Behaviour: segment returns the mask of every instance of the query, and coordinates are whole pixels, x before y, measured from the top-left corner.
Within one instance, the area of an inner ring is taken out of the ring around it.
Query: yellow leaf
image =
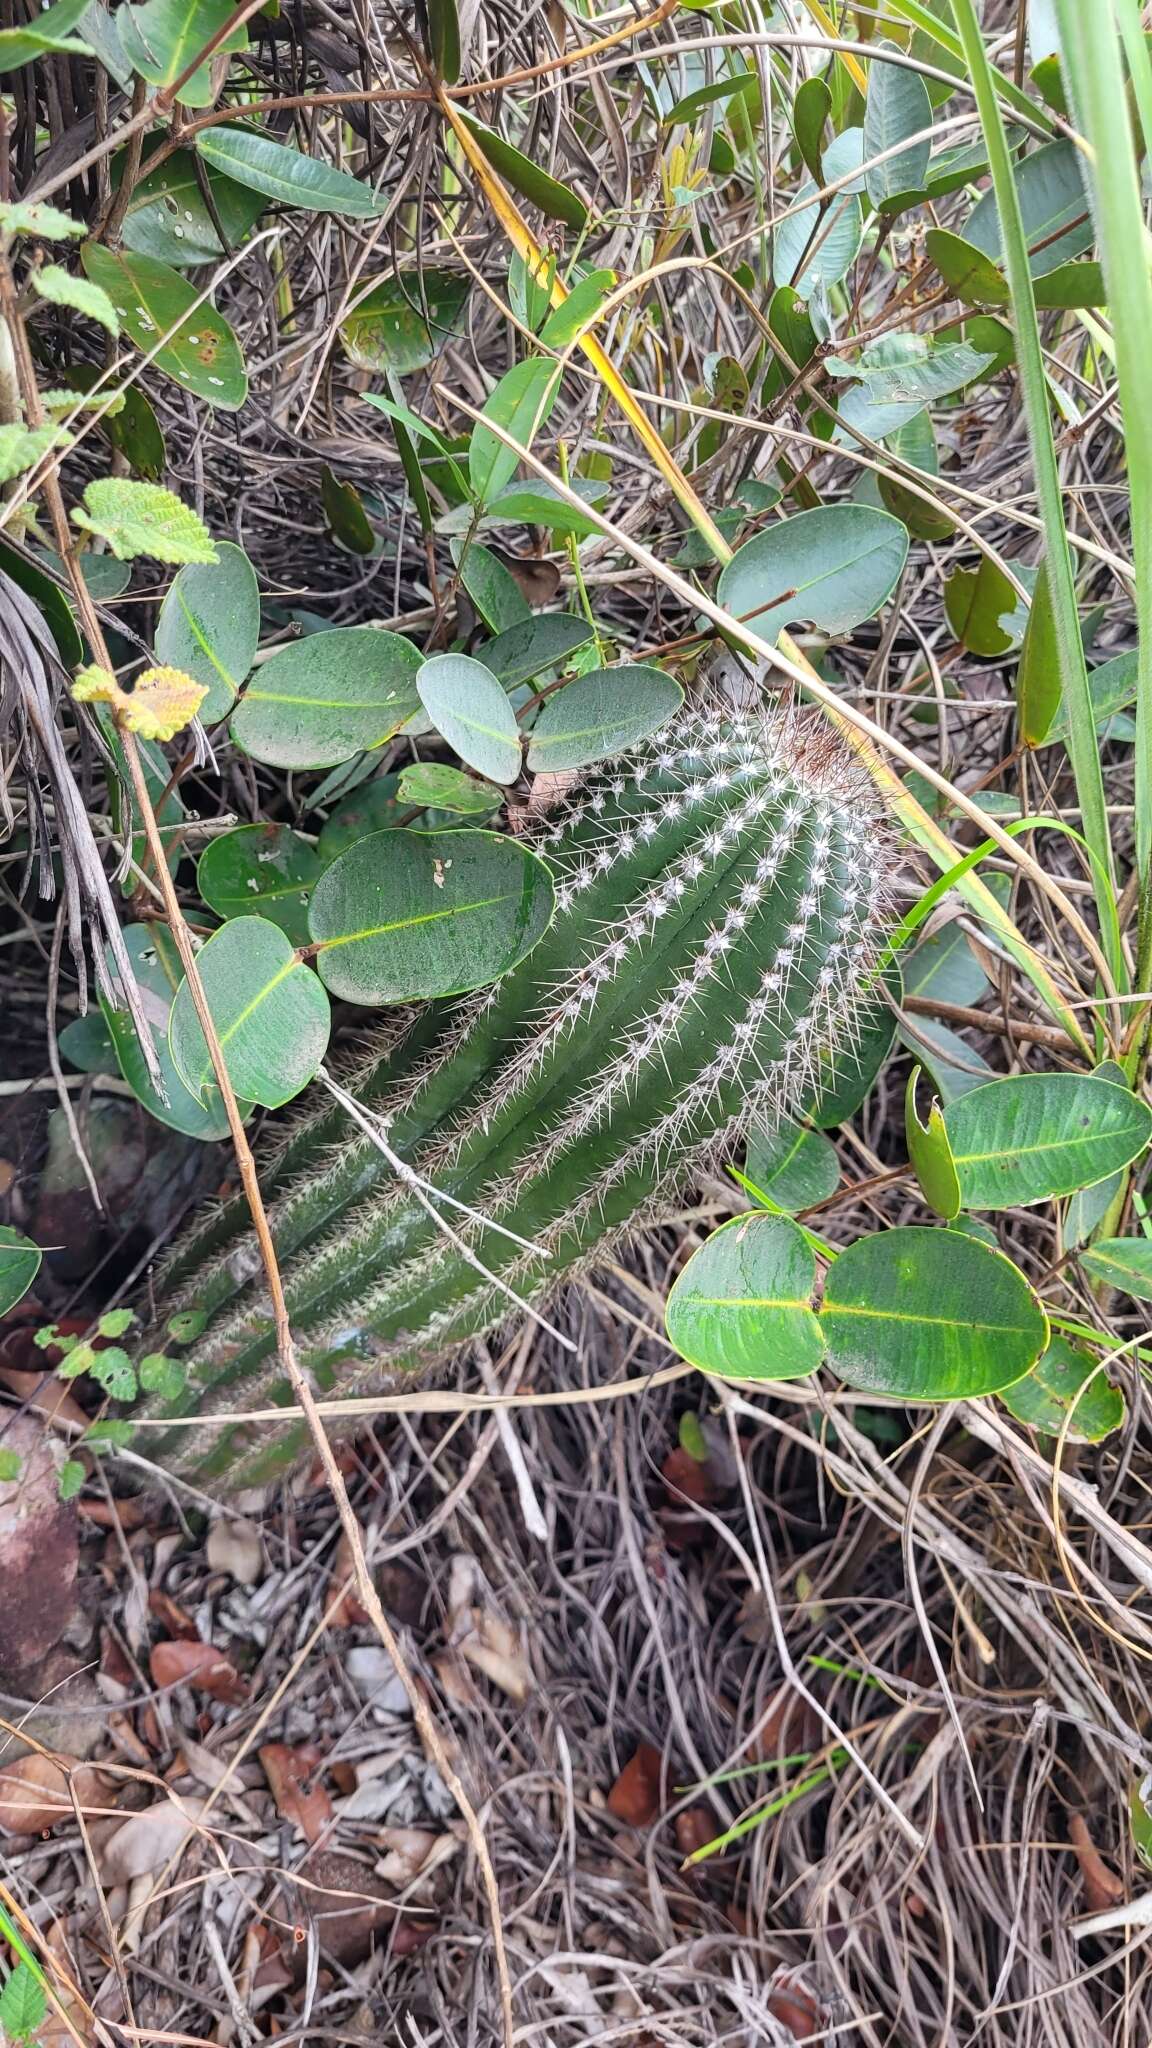
[[[208,693],[207,688],[177,668],[163,666],[148,669],[140,675],[131,693],[122,689],[110,672],[93,664],[79,672],[72,687],[74,702],[104,702],[111,706],[118,724],[148,740],[168,741],[190,723]]]

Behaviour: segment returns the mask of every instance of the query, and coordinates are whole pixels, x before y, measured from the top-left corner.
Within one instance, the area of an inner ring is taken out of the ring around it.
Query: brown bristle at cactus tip
[[[266,1164],[271,1220],[300,1357],[331,1398],[396,1388],[595,1262],[753,1120],[772,1123],[804,1099],[829,1048],[846,1044],[881,950],[894,847],[852,756],[832,737],[793,714],[742,718],[718,713],[690,716],[675,737],[596,774],[536,835],[557,879],[557,916],[529,957],[481,997],[431,1007],[341,1079],[359,1114],[323,1093]],[[238,1203],[195,1225],[160,1276],[161,1313],[201,1312],[183,1394],[151,1414],[202,1419],[163,1433],[152,1454],[203,1481],[249,1483],[282,1467],[304,1446],[298,1422],[227,1425],[228,1415],[285,1402],[259,1256]]]

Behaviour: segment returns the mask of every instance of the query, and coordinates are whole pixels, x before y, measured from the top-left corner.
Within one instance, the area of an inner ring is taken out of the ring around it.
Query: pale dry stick
[[[80,1131],[76,1113],[67,1090],[59,1053],[56,1025],[56,1006],[66,907],[61,901],[55,921],[49,967],[49,984],[47,1050],[52,1082],[67,1126],[73,1149],[97,1213],[102,1216],[106,1215],[105,1205]]]
[[[901,1530],[901,1545],[906,1578],[923,1641],[944,1701],[955,1738],[961,1750],[978,1810],[983,1814],[984,1802],[959,1713],[942,1661],[920,1583],[915,1554],[914,1524],[921,1493],[939,1443],[951,1420],[949,1407],[942,1405],[926,1437],[908,1490],[908,1503]]]
[[[312,1390],[298,1362],[279,1268],[253,1156],[199,973],[195,948],[165,856],[165,849],[145,779],[135,735],[121,724],[117,726],[149,852],[162,890],[166,914],[221,1095],[264,1269],[273,1313],[277,1353],[304,1417],[337,1509],[353,1561],[358,1595],[402,1682],[420,1738],[462,1813],[489,1904],[494,1959],[499,1983],[506,2048],[512,2048],[514,2018],[497,1880],[480,1823],[424,1698],[406,1664],[367,1567],[359,1527]],[[58,550],[67,565],[77,606],[97,664],[111,666],[98,616],[79,568],[55,465],[42,483]],[[24,394],[30,415],[40,409],[22,325],[19,321],[18,363],[25,367]],[[0,259],[0,282],[11,283],[6,264]]]
[[[578,510],[690,609],[705,616],[754,656],[788,676],[808,696],[830,713],[835,723],[850,726],[867,741],[917,773],[978,827],[982,838],[991,838],[1008,858],[1058,908],[1089,957],[1111,1004],[1115,1007],[1116,992],[1109,967],[1095,937],[1054,877],[1050,876],[1037,859],[966,794],[920,758],[914,751],[823,682],[811,667],[757,633],[753,625],[734,616],[610,520],[548,471],[548,466],[497,422],[487,417],[482,422],[568,505]],[[483,415],[462,397],[444,393],[456,407],[476,423]]]
[[[496,1391],[463,1395],[435,1389],[392,1395],[350,1397],[346,1400],[316,1401],[317,1412],[321,1417],[348,1418],[400,1413],[464,1415],[607,1403],[621,1396],[643,1395],[686,1376],[697,1368],[684,1363],[630,1379],[574,1390],[564,1389],[528,1395]],[[197,1417],[139,1418],[133,1425],[139,1430],[159,1430],[283,1421],[284,1409],[269,1409]],[[659,1331],[648,1324],[637,1323],[639,1330],[673,1348]],[[618,1313],[624,1314],[618,1303],[608,1303]]]

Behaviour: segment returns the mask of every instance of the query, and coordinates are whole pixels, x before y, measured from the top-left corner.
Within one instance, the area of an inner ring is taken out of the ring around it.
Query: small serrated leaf
[[[0,1993],[0,2028],[11,2042],[22,2044],[29,2041],[43,2024],[47,2014],[47,2001],[41,1982],[29,1963],[19,1960],[9,1974]]]
[[[32,201],[12,203],[0,206],[0,234],[7,236],[27,235],[46,240],[57,241],[74,237],[81,238],[89,232],[87,226],[69,215],[49,205]]]
[[[32,283],[39,296],[51,303],[73,309],[95,320],[116,337],[120,332],[119,316],[107,291],[85,278],[76,276],[57,265],[49,265],[33,273]]]
[[[106,539],[119,560],[130,560],[142,554],[173,563],[214,563],[217,559],[216,549],[204,523],[195,512],[167,489],[150,483],[110,477],[93,480],[85,487],[83,511],[73,510],[74,523]]]
[[[4,483],[30,469],[55,447],[63,449],[71,445],[73,437],[57,424],[30,429],[17,422],[0,425],[0,483]]]

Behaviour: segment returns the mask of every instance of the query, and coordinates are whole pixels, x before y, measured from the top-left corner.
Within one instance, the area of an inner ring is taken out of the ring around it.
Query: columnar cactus
[[[432,1008],[345,1083],[410,1170],[407,1179],[330,1098],[297,1125],[262,1174],[300,1358],[329,1395],[393,1389],[509,1316],[509,1293],[537,1300],[654,1214],[696,1163],[716,1152],[752,1118],[771,1121],[802,1097],[823,1052],[850,1032],[857,994],[877,956],[889,845],[855,770],[834,739],[790,717],[772,721],[697,716],[676,737],[596,777],[538,842],[557,872],[557,918],[527,960],[482,997]],[[221,1416],[290,1401],[279,1370],[259,1255],[238,1203],[207,1216],[178,1249],[160,1286],[164,1312],[200,1310],[185,1394],[152,1413]],[[295,1417],[283,1426],[239,1423],[173,1430],[148,1446],[155,1456],[204,1480],[261,1478],[298,1453],[303,1437]],[[442,1208],[456,1241],[438,1229],[410,1176],[464,1206]]]

